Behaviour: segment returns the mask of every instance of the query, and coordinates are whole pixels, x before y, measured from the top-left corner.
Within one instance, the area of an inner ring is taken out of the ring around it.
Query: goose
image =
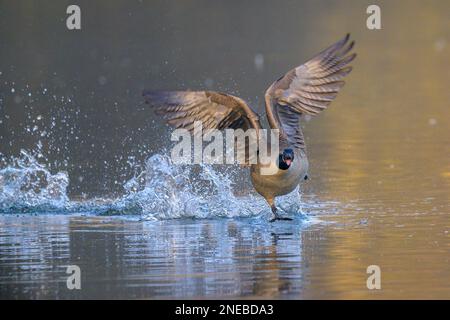
[[[346,36],[321,52],[303,64],[292,69],[271,84],[265,93],[265,107],[266,115],[270,128],[278,130],[278,136],[279,154],[273,158],[269,166],[276,166],[278,170],[273,174],[262,174],[260,169],[264,165],[259,162],[250,164],[250,174],[252,185],[259,194],[264,197],[271,209],[272,213],[270,221],[293,219],[279,215],[275,202],[276,197],[290,193],[304,180],[308,178],[308,161],[303,133],[300,124],[304,116],[315,116],[328,107],[345,83],[343,79],[351,72],[352,68],[349,64],[356,57],[356,53],[350,53],[354,46],[354,41],[349,42],[350,34]],[[184,128],[192,132],[196,121],[202,121],[204,128],[222,130],[230,128],[235,129],[255,129],[259,137],[262,127],[258,115],[243,99],[226,93],[211,91],[151,91],[143,91],[145,102],[149,105],[171,125],[177,128]]]

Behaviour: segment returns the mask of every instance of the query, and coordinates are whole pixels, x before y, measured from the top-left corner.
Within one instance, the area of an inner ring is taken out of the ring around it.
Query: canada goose
[[[305,63],[291,70],[272,84],[265,93],[265,108],[270,128],[279,130],[279,150],[282,150],[270,165],[279,167],[276,173],[271,175],[264,175],[260,173],[260,163],[251,164],[251,181],[257,192],[264,197],[270,206],[273,214],[270,221],[281,220],[292,220],[278,215],[274,201],[275,197],[287,194],[294,190],[303,179],[307,179],[308,163],[303,135],[300,125],[300,121],[304,115],[316,115],[326,108],[333,101],[344,84],[343,78],[351,72],[352,67],[347,65],[356,57],[355,53],[349,54],[354,45],[354,41],[348,43],[350,37],[348,33],[344,38],[329,47]],[[195,121],[202,121],[204,128],[211,129],[241,128],[245,130],[251,128],[259,132],[262,127],[257,113],[250,108],[244,100],[228,94],[210,91],[145,91],[143,95],[147,103],[156,109],[157,113],[163,115],[168,123],[178,128],[185,128],[193,132]]]

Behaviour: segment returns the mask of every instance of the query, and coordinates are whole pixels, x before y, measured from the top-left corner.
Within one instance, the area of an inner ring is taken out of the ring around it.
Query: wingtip
[[[163,96],[168,93],[166,91],[154,90],[144,90],[141,95],[147,99],[155,99]]]
[[[158,98],[159,91],[151,90],[143,90],[142,95],[144,99],[145,103],[145,104],[149,105],[151,101],[153,101]]]
[[[351,39],[351,33],[347,33],[345,37],[346,41],[346,42]],[[352,49],[356,43],[357,42],[353,39],[352,38],[350,45]]]
[[[341,40],[337,41],[343,45],[345,45],[348,41],[350,38],[350,32],[348,32],[345,36],[345,38],[344,36]]]
[[[142,96],[146,96],[151,95],[156,93],[158,91],[152,90],[143,90],[142,95]]]
[[[349,32],[347,33],[346,34],[343,38],[342,41],[345,45],[351,38],[351,33]],[[351,44],[352,46],[355,42],[353,39],[351,42]]]

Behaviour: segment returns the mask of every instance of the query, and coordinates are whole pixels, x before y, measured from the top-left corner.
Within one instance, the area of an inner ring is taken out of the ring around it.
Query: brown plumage
[[[308,168],[305,145],[300,123],[303,115],[316,115],[325,109],[333,101],[344,84],[343,78],[350,73],[352,69],[348,64],[356,57],[355,53],[349,54],[354,45],[353,41],[349,43],[349,34],[341,40],[321,52],[305,63],[291,70],[272,84],[265,93],[265,105],[268,121],[271,128],[279,130],[279,145],[282,152],[270,165],[280,168],[274,175],[263,175],[260,170],[263,165],[259,163],[251,164],[251,179],[254,187],[267,201],[271,207],[273,214],[272,220],[283,219],[278,214],[273,198],[291,192],[306,176]],[[261,126],[258,115],[242,99],[228,94],[210,91],[145,91],[144,96],[147,103],[156,109],[156,112],[164,117],[168,123],[178,128],[184,128],[193,131],[195,121],[202,121],[203,129],[224,129],[229,128],[256,129],[259,138]]]

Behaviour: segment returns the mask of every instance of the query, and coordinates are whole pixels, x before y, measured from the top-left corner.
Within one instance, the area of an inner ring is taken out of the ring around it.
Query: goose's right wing
[[[147,104],[156,109],[156,112],[164,117],[169,124],[177,128],[184,128],[193,133],[195,122],[201,122],[203,130],[214,129],[242,129],[245,131],[249,129],[255,129],[255,138],[259,139],[259,131],[261,127],[258,115],[241,99],[237,97],[223,93],[211,91],[147,91],[143,93]],[[258,142],[245,139],[244,143],[236,144],[236,149],[237,154],[243,156],[245,164],[256,163],[256,155],[249,151],[258,147]]]
[[[250,128],[259,129],[261,128],[258,115],[240,98],[227,94],[211,91],[144,91],[143,95],[146,103],[155,109],[157,113],[163,116],[169,124],[177,128],[185,128],[192,132],[195,122],[200,120],[204,129],[214,129],[239,128],[246,129]]]

